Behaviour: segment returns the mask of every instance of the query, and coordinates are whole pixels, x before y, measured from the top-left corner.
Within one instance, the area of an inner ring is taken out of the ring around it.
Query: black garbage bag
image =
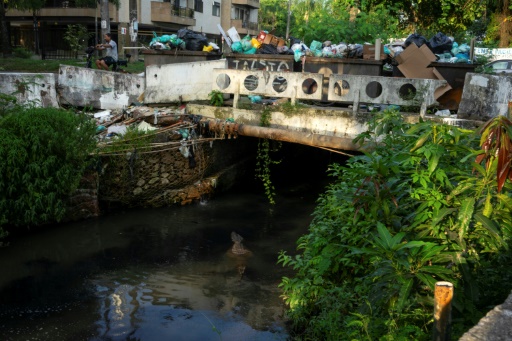
[[[436,54],[442,54],[446,52],[450,52],[452,49],[453,45],[453,41],[448,37],[444,34],[440,32],[437,33],[437,34],[432,37],[428,43],[429,47],[435,55]]]
[[[405,48],[407,47],[412,43],[414,43],[419,47],[427,43],[427,39],[422,36],[418,34],[414,33],[410,35],[409,35],[404,44]]]
[[[346,47],[348,48],[344,51],[347,53],[347,58],[361,58],[363,55],[363,45],[359,44],[350,44]]]
[[[268,44],[261,44],[260,48],[257,50],[257,54],[278,54],[277,46],[276,48],[275,46]]]
[[[290,42],[290,46],[293,46],[295,44],[300,44],[301,42],[301,40],[297,38],[295,38],[291,36],[289,38]]]
[[[195,51],[202,51],[204,46],[208,46],[208,41],[206,37],[201,34],[188,29],[183,28],[177,31],[177,37],[181,39],[185,42],[185,46],[186,50]]]

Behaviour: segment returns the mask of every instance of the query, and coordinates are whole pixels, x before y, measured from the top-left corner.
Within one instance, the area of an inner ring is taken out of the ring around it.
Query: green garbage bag
[[[314,40],[311,42],[310,49],[313,50],[321,50],[322,48],[322,43],[318,41]]]
[[[236,53],[242,53],[243,51],[242,44],[239,42],[234,42],[231,46],[231,50]]]

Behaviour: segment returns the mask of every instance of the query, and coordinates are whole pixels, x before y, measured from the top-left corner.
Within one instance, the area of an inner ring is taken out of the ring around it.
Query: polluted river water
[[[152,209],[123,209],[98,218],[52,226],[10,239],[10,245],[0,249],[0,340],[268,340],[286,340],[289,336],[286,329],[285,306],[278,286],[282,277],[292,275],[291,270],[276,263],[280,250],[296,254],[296,239],[307,231],[318,196],[325,188],[327,177],[284,187],[276,198],[276,205],[271,206],[261,190],[248,190],[238,186],[207,201],[187,206]],[[232,252],[241,246],[248,252]]]

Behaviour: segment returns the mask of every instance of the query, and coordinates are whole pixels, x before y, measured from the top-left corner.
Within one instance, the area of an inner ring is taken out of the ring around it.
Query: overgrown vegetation
[[[510,165],[512,145],[512,123],[504,117],[495,118],[482,129],[481,134],[451,126],[425,121],[414,125],[405,124],[399,113],[387,110],[374,116],[369,131],[356,138],[372,151],[352,158],[346,166],[332,165],[329,173],[336,179],[319,201],[308,233],[297,241],[299,254],[294,256],[281,252],[278,262],[296,270],[295,276],[283,278],[281,284],[297,338],[305,340],[430,340],[433,317],[433,291],[436,281],[445,280],[454,284],[453,339],[459,337],[466,329],[475,324],[490,307],[503,302],[510,291],[512,275],[507,269],[511,261],[512,210]]]
[[[264,187],[264,190],[270,204],[274,205],[276,193],[275,188],[271,180],[271,166],[278,164],[282,161],[278,160],[273,160],[270,153],[277,152],[280,148],[282,144],[278,141],[273,141],[266,138],[264,139],[259,139],[258,142],[256,161],[256,178],[260,179]],[[263,127],[269,127],[271,119],[271,110],[266,106],[261,112],[260,125]]]
[[[217,90],[212,90],[208,95],[208,96],[210,100],[210,104],[214,106],[219,106],[217,107],[223,106],[224,102],[224,96],[222,92]]]
[[[52,108],[19,107],[11,96],[3,95],[3,102],[9,105],[0,118],[0,198],[0,223],[13,227],[33,226],[61,220],[66,212],[66,201],[77,187],[85,170],[90,163],[90,154],[95,148],[95,124],[86,115],[78,115],[70,111]]]

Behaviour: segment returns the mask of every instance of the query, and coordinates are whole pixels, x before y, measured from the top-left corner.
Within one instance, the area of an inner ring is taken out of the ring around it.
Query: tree
[[[64,35],[64,39],[69,45],[71,49],[74,53],[77,59],[78,51],[83,47],[82,40],[84,39],[87,41],[93,34],[89,32],[85,26],[80,24],[74,25],[69,25]]]
[[[504,48],[509,47],[511,42],[512,28],[512,17],[510,11],[511,5],[509,0],[489,0],[488,13],[489,13],[490,21],[487,26],[487,34],[485,41],[488,43],[498,42],[498,46]]]
[[[314,2],[310,0],[294,3],[292,20],[291,35],[301,39],[307,44],[314,40],[322,41],[330,40],[334,43],[344,42],[349,43],[355,43],[374,42],[376,38],[381,38],[385,40],[397,35],[399,21],[385,6],[381,5],[373,7],[366,11],[353,6],[352,2],[348,1],[320,2]]]
[[[365,0],[360,1],[362,10],[366,10],[379,5],[385,5],[396,17],[400,17],[404,26],[409,32],[420,31],[424,31],[433,32],[440,31],[446,34],[453,34],[461,30],[465,30],[476,20],[484,15],[486,8],[486,2],[474,0],[441,0],[437,1],[421,0],[414,1],[408,0]]]
[[[260,3],[261,8],[259,12],[258,17],[259,25],[261,29],[272,33],[277,36],[285,36],[287,17],[287,3],[279,0],[262,0]]]

